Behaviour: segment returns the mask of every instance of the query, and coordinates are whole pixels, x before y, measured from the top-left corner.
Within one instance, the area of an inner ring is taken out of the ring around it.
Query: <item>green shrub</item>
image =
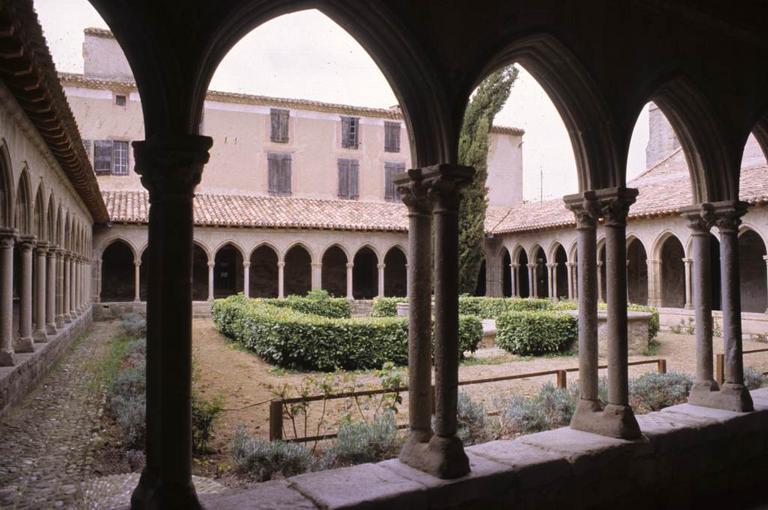
[[[339,428],[337,437],[329,453],[335,465],[352,465],[383,460],[395,456],[401,444],[394,413],[386,412],[376,417],[370,422],[365,421],[345,422]]]
[[[547,310],[552,306],[552,302],[546,299],[522,298],[506,298],[484,297],[462,295],[459,299],[459,313],[465,315],[474,315],[484,319],[496,319],[508,311],[518,311]]]
[[[213,429],[216,422],[223,409],[221,399],[215,399],[211,401],[206,400],[193,392],[191,405],[192,427],[192,443],[193,451],[200,453],[204,453],[208,451],[208,445],[213,435]]]
[[[513,396],[501,411],[500,416],[503,429],[508,433],[520,434],[536,432],[567,425],[570,421],[575,409],[578,397],[578,393],[570,389],[560,389],[548,382],[540,389],[539,393],[531,397]]]
[[[750,390],[758,389],[764,386],[768,383],[768,378],[760,372],[750,367],[744,367],[744,383],[746,387]]]
[[[231,445],[232,456],[236,471],[256,481],[267,481],[279,474],[283,477],[287,477],[303,473],[309,470],[312,465],[312,453],[306,448],[297,444],[277,441],[272,442],[257,438],[251,437],[240,427],[235,433]]]
[[[376,297],[373,301],[371,317],[397,317],[397,305],[400,303],[406,303],[408,302],[407,298],[399,297]]]
[[[547,299],[533,298],[510,298],[508,301],[508,311],[543,311],[551,309],[553,302]]]
[[[263,299],[259,300],[278,307],[285,307],[299,312],[331,318],[351,318],[351,310],[349,302],[346,298],[331,298],[327,291],[321,290],[312,291],[305,297],[291,295],[282,299]]]
[[[110,410],[115,419],[117,424],[123,433],[128,447],[131,448],[140,448],[144,446],[144,441],[146,429],[145,419],[146,407],[145,395],[141,394],[132,396],[118,395],[113,396],[109,402]]]
[[[488,440],[490,436],[486,421],[486,409],[482,403],[473,401],[466,391],[458,391],[457,409],[458,427],[457,435],[465,445],[470,445],[484,442]]]
[[[121,326],[127,336],[136,337],[146,337],[146,319],[138,314],[130,313],[123,316],[121,320]]]
[[[213,303],[213,317],[217,328],[225,335],[256,353],[267,362],[290,368],[330,371],[338,369],[371,369],[378,368],[388,361],[401,365],[407,363],[408,320],[404,318],[394,317],[347,319],[334,319],[300,312],[287,307],[277,307],[263,300],[250,300],[242,296],[233,296]],[[460,351],[475,351],[482,337],[482,323],[475,317],[460,317]]]
[[[499,317],[496,324],[497,328],[496,345],[512,353],[520,355],[538,355],[548,353],[560,352],[569,348],[577,338],[578,331],[576,318],[568,314],[546,311],[511,311]]]
[[[645,412],[656,411],[666,407],[686,402],[688,395],[693,383],[691,377],[685,374],[675,372],[663,373],[650,372],[642,375],[630,381],[629,387],[631,403],[637,412]]]

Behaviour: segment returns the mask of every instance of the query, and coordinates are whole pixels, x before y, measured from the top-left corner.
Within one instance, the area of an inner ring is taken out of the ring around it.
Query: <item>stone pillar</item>
[[[74,297],[73,304],[73,312],[79,316],[82,311],[81,293],[82,287],[81,260],[80,254],[73,259],[73,265],[75,277],[74,281],[73,292]]]
[[[208,265],[208,295],[207,299],[209,302],[214,300],[214,275],[215,261],[209,261],[207,265]]]
[[[573,262],[567,262],[566,265],[567,272],[568,294],[568,299],[570,300],[574,299],[573,282]]]
[[[412,421],[412,436],[400,457],[404,462],[444,479],[455,478],[465,475],[470,471],[469,461],[457,436],[458,362],[458,298],[459,294],[458,261],[458,212],[461,188],[471,181],[474,171],[471,167],[445,164],[410,171],[407,179],[398,180],[398,184],[410,184],[403,187],[403,193],[432,201],[432,213],[435,219],[434,255],[435,321],[435,362],[434,433],[426,444],[420,440],[429,430],[427,423],[420,423],[419,432],[415,435]],[[410,253],[414,269],[410,272],[412,297],[410,315],[409,361],[418,360],[418,368],[412,365],[411,370],[417,372],[420,379],[411,381],[414,389],[409,398],[416,398],[422,407],[418,418],[424,421],[429,406],[424,407],[424,397],[429,391],[428,371],[430,352],[429,320],[430,315],[429,290],[429,278],[422,275],[429,273],[429,244],[433,238],[428,233],[428,224],[423,218],[425,211],[413,203],[414,199],[410,196],[404,200],[413,202],[409,207],[412,228],[417,227],[409,232]],[[421,206],[427,206],[424,200],[419,200]]]
[[[385,285],[385,264],[380,262],[377,266],[378,270],[378,297],[384,297],[385,295],[384,291]]]
[[[243,264],[244,283],[243,288],[244,295],[247,297],[250,297],[250,261],[244,261]]]
[[[536,263],[528,263],[527,266],[528,271],[529,287],[529,297],[536,298],[538,297],[538,288],[536,276]]]
[[[602,271],[603,265],[604,265],[602,261],[597,261],[597,284],[598,302],[605,302],[605,297],[603,294],[603,285],[602,281],[603,277]]]
[[[693,309],[692,292],[692,265],[693,259],[689,258],[683,258],[684,265],[685,271],[685,302],[684,309]]]
[[[548,277],[549,285],[549,299],[556,299],[560,296],[557,296],[557,279],[556,281],[557,273],[557,263],[547,263],[549,278]]]
[[[147,311],[146,420],[146,462],[138,485],[132,494],[131,509],[172,508],[201,509],[191,478],[191,446],[192,304],[193,192],[201,177],[203,165],[207,162],[212,140],[208,137],[184,134],[157,134],[145,141],[133,142],[137,172],[149,193],[149,264],[157,278],[148,287]]]
[[[36,261],[35,273],[36,275],[35,302],[35,312],[34,316],[35,328],[33,337],[36,342],[43,342],[47,341],[46,323],[46,306],[47,300],[46,287],[47,273],[46,269],[47,243],[39,240],[35,249]]]
[[[68,310],[71,320],[74,320],[77,316],[76,311],[76,299],[75,290],[77,286],[76,273],[75,275],[76,259],[76,254],[71,254],[69,261],[69,269],[70,273],[69,280],[69,308]]]
[[[277,266],[278,264],[278,298],[285,298],[284,287],[284,275],[285,261],[278,261]]]
[[[514,297],[519,296],[518,281],[517,274],[518,268],[518,264],[509,264],[509,268],[511,280],[511,296]]]
[[[311,290],[320,290],[322,287],[322,262],[311,262]]]
[[[346,265],[346,297],[350,300],[354,299],[353,290],[353,271],[354,263],[348,262]]]
[[[722,327],[724,344],[725,380],[721,388],[721,399],[722,407],[734,411],[745,412],[754,410],[750,393],[744,385],[742,343],[740,285],[738,245],[738,228],[741,223],[741,217],[746,213],[747,207],[745,203],[736,201],[714,203],[715,222],[720,234],[721,283]]]
[[[635,439],[641,436],[640,429],[629,403],[628,376],[627,270],[626,243],[626,218],[631,204],[636,200],[638,190],[630,188],[613,188],[606,190],[599,190],[598,194],[604,219],[606,260],[607,327],[608,401],[603,413],[615,427],[609,431],[610,435],[626,439]]]
[[[4,228],[0,227],[0,366],[12,366],[16,363],[13,345],[13,262],[13,250],[16,237],[16,229]]]
[[[35,238],[31,236],[21,236],[18,241],[20,260],[20,296],[19,319],[19,335],[14,342],[14,350],[18,353],[34,352],[34,348],[32,334],[32,317],[33,313],[32,286],[33,257],[32,253],[35,243]]]
[[[62,313],[63,319],[65,324],[71,323],[71,317],[69,314],[69,304],[70,294],[69,290],[71,283],[71,277],[69,260],[71,256],[68,251],[65,251],[62,257],[63,276],[62,295]]]
[[[141,260],[134,260],[134,302],[138,303],[141,301],[140,292],[140,282]]]
[[[53,336],[56,332],[56,277],[57,255],[57,251],[56,247],[52,245],[47,252],[47,271],[46,294],[46,333]]]
[[[93,299],[95,303],[100,303],[101,277],[102,263],[102,259],[96,259],[93,268],[94,273],[93,276],[93,286],[94,288]]]
[[[660,290],[661,288],[661,261],[656,259],[647,259],[646,261],[648,272],[648,304],[659,309],[662,305]]]
[[[65,281],[64,268],[64,262],[65,250],[59,248],[56,252],[56,276],[57,280],[56,285],[56,325],[57,329],[63,328],[65,323],[64,308],[64,293],[65,295],[64,286]]]

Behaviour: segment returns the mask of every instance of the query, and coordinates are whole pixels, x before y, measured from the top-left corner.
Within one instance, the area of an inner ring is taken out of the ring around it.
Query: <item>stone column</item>
[[[635,439],[641,436],[640,429],[629,403],[628,386],[627,276],[626,255],[626,219],[630,206],[636,199],[638,190],[630,188],[614,188],[597,191],[604,219],[606,260],[607,328],[608,399],[604,414],[615,428],[609,430],[610,435],[626,439]]]
[[[192,306],[193,196],[195,186],[200,182],[203,166],[208,160],[212,140],[208,137],[184,134],[157,134],[145,141],[133,142],[137,172],[149,193],[149,264],[156,279],[149,282],[147,304],[146,403],[146,462],[138,485],[131,497],[131,508],[201,508],[191,478],[191,444]]]
[[[386,264],[382,263],[377,264],[378,272],[378,297],[385,297],[384,287],[385,289],[385,265]]]
[[[721,284],[722,317],[722,326],[724,345],[725,371],[725,380],[721,388],[721,396],[722,408],[734,411],[745,412],[754,410],[750,393],[744,385],[742,343],[740,285],[738,245],[738,228],[741,223],[741,217],[746,213],[747,207],[745,203],[736,201],[714,203],[715,222],[720,234]]]
[[[322,287],[322,262],[311,262],[311,290],[320,290]]]
[[[684,309],[693,309],[692,292],[692,265],[693,259],[689,258],[683,258],[684,265],[685,271],[685,302]]]
[[[63,276],[62,295],[62,314],[64,323],[68,324],[71,323],[71,317],[69,313],[69,308],[71,277],[69,260],[71,256],[69,252],[65,251],[62,257]]]
[[[81,300],[82,288],[81,259],[82,256],[78,255],[74,258],[73,263],[75,278],[75,284],[73,290],[74,299],[73,304],[73,311],[76,315],[80,315],[82,311],[82,304]]]
[[[566,265],[567,272],[568,294],[568,299],[570,300],[574,299],[573,284],[573,262],[567,262]]]
[[[602,271],[603,265],[604,265],[602,261],[597,261],[597,286],[598,298],[599,302],[605,302],[605,297],[603,294],[603,285],[602,281],[603,277]]]
[[[243,264],[244,283],[243,290],[245,296],[250,298],[250,262],[246,260]]]
[[[93,295],[95,303],[100,303],[101,278],[102,262],[101,258],[94,261],[94,267],[93,269],[95,272],[93,276],[93,283],[94,291]]]
[[[400,177],[398,185],[403,185],[404,200],[409,206],[410,227],[409,242],[412,269],[409,273],[411,293],[409,340],[409,361],[416,364],[410,366],[409,387],[413,388],[408,398],[418,401],[409,403],[411,412],[417,412],[420,423],[411,422],[411,438],[401,454],[402,461],[444,479],[461,477],[470,471],[469,461],[457,436],[458,360],[458,298],[459,294],[458,267],[458,211],[461,188],[471,181],[474,171],[471,167],[445,164],[409,171],[408,178]],[[430,242],[428,215],[428,201],[432,201],[432,213],[435,219],[434,256],[435,320],[435,362],[434,433],[427,443],[422,442],[429,433],[428,409],[429,377],[430,345],[429,324],[430,317],[429,286]]]
[[[693,304],[695,312],[696,356],[696,380],[690,392],[688,401],[692,404],[708,406],[719,397],[718,386],[714,379],[713,366],[713,338],[711,292],[711,281],[710,230],[714,221],[714,215],[710,204],[702,204],[682,210],[692,234],[692,253],[693,257],[692,272],[692,278]]]
[[[346,265],[346,297],[350,300],[354,299],[353,290],[353,273],[354,263],[348,262]]]
[[[536,263],[528,263],[527,266],[528,271],[529,287],[529,297],[536,298],[538,297],[538,288],[536,274]]]
[[[46,333],[53,336],[56,332],[56,279],[57,251],[56,247],[51,245],[47,252],[47,271],[46,294]]]
[[[65,323],[64,310],[64,284],[65,280],[64,271],[64,262],[65,250],[59,248],[56,252],[56,302],[56,325],[57,329],[62,329]]]
[[[214,275],[215,261],[209,261],[207,265],[208,265],[208,295],[207,299],[209,302],[214,300]]]
[[[12,366],[16,363],[13,345],[13,262],[13,250],[16,237],[15,229],[0,227],[0,366]]]
[[[46,286],[47,275],[46,266],[46,258],[48,250],[48,244],[42,241],[38,241],[35,251],[36,257],[36,263],[35,272],[36,276],[35,301],[35,315],[34,313],[35,330],[32,336],[36,342],[43,342],[47,341],[46,323],[46,305],[47,301]]]
[[[557,274],[557,263],[547,263],[549,278],[548,277],[549,285],[549,299],[556,299],[560,296],[557,296],[557,282],[556,278]]]
[[[69,280],[69,308],[68,310],[71,320],[74,320],[77,316],[76,311],[76,298],[75,291],[77,284],[76,276],[75,272],[76,262],[76,254],[71,254],[69,262],[69,269],[70,273]]]
[[[511,280],[511,294],[513,298],[519,296],[518,280],[517,276],[518,264],[509,264],[509,268]]]
[[[141,260],[134,260],[134,302],[138,303],[141,301],[140,294],[140,276]]]
[[[277,266],[278,264],[278,298],[285,298],[284,287],[284,275],[285,261],[278,261]]]
[[[33,260],[32,253],[35,243],[35,238],[31,236],[21,236],[18,241],[20,260],[20,296],[19,319],[19,335],[14,342],[14,350],[18,353],[34,352],[34,348],[32,334],[32,317],[33,313],[32,286],[32,282]]]

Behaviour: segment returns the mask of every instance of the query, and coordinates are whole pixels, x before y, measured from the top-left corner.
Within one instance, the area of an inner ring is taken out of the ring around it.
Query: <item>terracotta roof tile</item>
[[[194,218],[196,226],[216,226],[262,228],[293,228],[310,229],[405,232],[408,226],[405,206],[397,203],[344,200],[326,200],[301,198],[235,195],[197,194],[194,200]],[[148,193],[144,191],[102,191],[112,223],[135,224],[145,224],[148,220]]]

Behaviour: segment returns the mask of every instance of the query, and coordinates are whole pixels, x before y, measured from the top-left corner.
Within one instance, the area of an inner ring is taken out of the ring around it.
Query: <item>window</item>
[[[268,153],[268,192],[273,195],[284,196],[291,195],[291,153]]]
[[[385,122],[385,152],[400,153],[400,122]]]
[[[359,144],[359,117],[351,117],[341,116],[342,126],[342,147],[345,148],[357,149]]]
[[[351,159],[338,159],[338,195],[340,198],[355,199],[359,197],[358,184],[359,164],[357,160]]]
[[[98,174],[106,175],[110,174],[115,175],[128,175],[129,165],[129,142],[116,140],[93,140],[93,146],[94,150],[93,157],[93,161],[94,171]]]
[[[127,99],[125,95],[121,95],[117,94],[119,95],[115,95],[115,104],[119,106],[125,106],[127,101]]]
[[[287,143],[289,140],[288,130],[289,116],[289,111],[282,109],[270,109],[271,125],[271,131],[270,138],[272,142],[281,143]]]
[[[394,183],[394,178],[396,175],[405,171],[405,163],[393,163],[387,162],[384,167],[385,171],[385,200],[390,201],[397,202],[401,200],[400,195]]]

